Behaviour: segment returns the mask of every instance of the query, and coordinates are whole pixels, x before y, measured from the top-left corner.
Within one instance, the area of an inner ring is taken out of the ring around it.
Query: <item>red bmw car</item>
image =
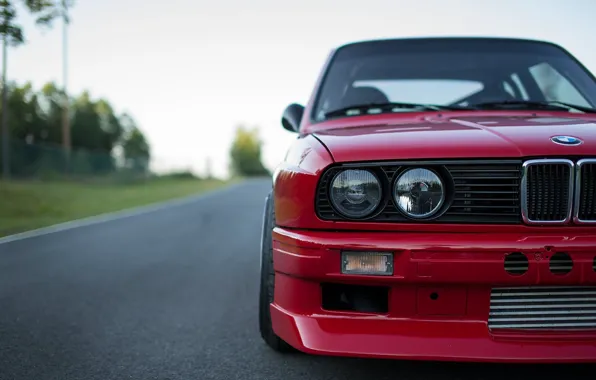
[[[273,350],[344,356],[461,361],[539,362],[596,362],[596,107],[596,79],[574,56],[558,45],[540,41],[504,38],[420,38],[366,41],[344,45],[331,52],[307,105],[290,104],[283,114],[282,126],[298,136],[274,174],[273,188],[265,203],[261,250],[260,329],[263,339]]]

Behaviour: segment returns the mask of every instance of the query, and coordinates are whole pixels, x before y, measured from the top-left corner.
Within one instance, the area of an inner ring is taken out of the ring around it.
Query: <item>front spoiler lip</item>
[[[398,322],[387,318],[323,316],[316,315],[306,316],[291,313],[273,303],[270,308],[275,333],[292,346],[301,351],[317,355],[374,358],[470,362],[533,363],[596,363],[596,341],[593,334],[590,338],[573,339],[569,336],[565,339],[530,339],[526,336],[523,341],[503,339],[494,339],[487,331],[486,323],[478,321],[447,321],[405,320]]]

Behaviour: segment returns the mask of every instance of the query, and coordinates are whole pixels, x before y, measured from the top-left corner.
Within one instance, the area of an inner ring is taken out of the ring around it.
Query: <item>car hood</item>
[[[442,117],[412,119],[372,125],[361,125],[342,127],[319,130],[313,133],[328,149],[336,162],[383,160],[408,159],[490,158],[509,158],[522,157],[596,155],[596,119],[591,121],[570,115],[561,117],[547,116],[465,116],[448,118]],[[550,138],[558,135],[571,136],[583,140],[582,144],[574,146],[554,144]]]

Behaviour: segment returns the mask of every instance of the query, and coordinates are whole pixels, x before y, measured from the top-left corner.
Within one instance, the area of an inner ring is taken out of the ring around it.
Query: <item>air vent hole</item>
[[[564,252],[556,252],[551,258],[549,263],[549,267],[552,273],[558,275],[564,275],[570,273],[573,268],[573,261],[570,255]]]
[[[504,265],[505,271],[510,274],[515,276],[519,276],[524,274],[528,271],[529,263],[527,257],[523,254],[519,252],[514,252],[509,254],[505,256]]]

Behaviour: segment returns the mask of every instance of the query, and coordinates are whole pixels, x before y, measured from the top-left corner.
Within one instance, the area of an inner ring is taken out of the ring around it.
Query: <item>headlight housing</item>
[[[445,185],[439,175],[432,170],[424,168],[409,168],[399,175],[396,180],[393,191],[394,199],[396,205],[400,211],[410,218],[419,219],[429,218],[436,214],[441,208],[445,200]]]
[[[348,169],[339,172],[335,175],[330,184],[329,193],[330,200],[336,211],[346,217],[355,219],[364,218],[371,215],[377,208],[381,202],[382,198],[382,191],[381,184],[377,176],[372,171],[357,169]]]

